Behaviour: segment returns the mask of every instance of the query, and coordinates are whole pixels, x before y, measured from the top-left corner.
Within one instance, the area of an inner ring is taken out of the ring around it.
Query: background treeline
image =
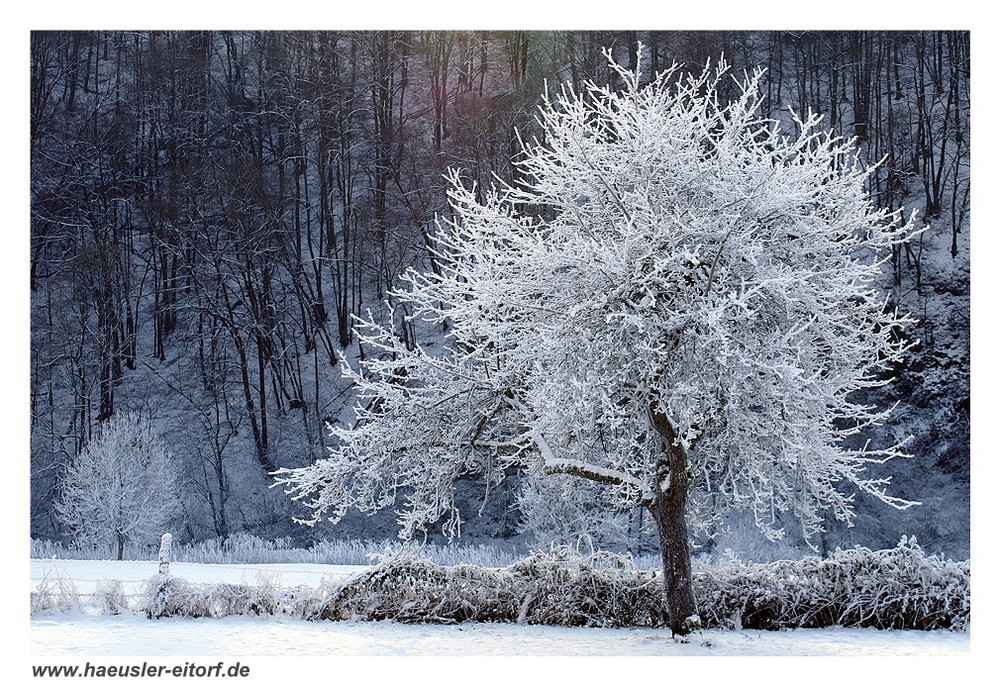
[[[436,214],[448,211],[442,173],[453,165],[482,190],[496,178],[517,184],[518,138],[532,138],[534,109],[545,90],[565,81],[614,83],[601,49],[610,48],[622,64],[633,66],[641,43],[646,74],[680,61],[695,70],[723,53],[736,71],[767,68],[765,114],[794,125],[789,111],[818,110],[838,133],[856,138],[865,161],[884,160],[870,183],[877,204],[918,209],[930,229],[892,256],[886,276],[892,302],[921,319],[910,335],[920,340],[897,382],[872,402],[900,402],[894,433],[913,433],[914,459],[894,468],[896,493],[925,502],[925,507],[899,514],[860,505],[860,524],[851,531],[832,526],[822,546],[855,542],[882,547],[914,533],[927,549],[968,555],[969,407],[969,33],[960,32],[528,32],[360,31],[354,32],[34,32],[31,37],[31,534],[56,539],[65,534],[52,512],[60,474],[106,419],[127,409],[153,416],[183,473],[183,538],[197,540],[243,531],[300,537],[393,535],[392,518],[352,519],[334,531],[296,528],[289,518],[301,511],[271,484],[270,471],[323,457],[326,423],[351,421],[352,392],[339,373],[340,356],[374,355],[352,341],[351,315],[381,308],[397,274],[409,265],[436,268],[427,247]],[[521,518],[506,492],[465,533],[505,538],[518,533]],[[406,310],[394,309],[410,344],[432,342],[434,334],[404,323]],[[482,508],[474,482],[469,485],[470,516]],[[628,521],[624,535],[638,535],[639,525]]]

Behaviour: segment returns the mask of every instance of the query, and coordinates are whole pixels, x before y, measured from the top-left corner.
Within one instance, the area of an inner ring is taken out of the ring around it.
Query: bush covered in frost
[[[149,618],[180,617],[220,617],[246,615],[287,615],[302,618],[317,601],[317,589],[282,589],[266,579],[256,585],[227,583],[193,584],[181,578],[167,575],[151,577],[139,602],[139,607]]]
[[[660,626],[664,619],[663,600],[655,573],[638,571],[628,558],[605,553],[582,557],[563,548],[546,554],[536,554],[499,571],[468,565],[448,567],[403,556],[385,558],[366,572],[348,580],[318,611],[317,618],[384,620],[444,623],[471,621],[514,622],[576,626]]]
[[[364,572],[348,580],[325,601],[319,605],[311,618],[332,619],[394,620],[404,622],[425,622],[452,623],[470,621],[508,621],[517,603],[516,589],[504,572],[471,565],[442,566],[425,559],[416,559],[405,556],[393,556],[380,562]]]
[[[50,612],[66,612],[81,611],[83,607],[81,596],[72,580],[60,576],[53,578],[45,578],[30,594],[30,609],[32,615]]]
[[[107,581],[99,592],[105,614],[131,610],[153,617],[223,617],[233,615],[275,615],[314,620],[388,620],[411,623],[507,622],[552,625],[618,627],[667,625],[660,573],[638,569],[631,558],[604,552],[583,556],[565,547],[537,553],[504,568],[441,564],[416,557],[406,549],[382,556],[371,567],[343,581],[328,580],[318,587],[280,587],[271,576],[260,576],[255,584],[192,584],[181,578],[154,576],[132,607],[117,583]],[[716,568],[697,563],[692,579],[704,628],[771,629],[840,625],[896,629],[967,629],[970,615],[970,564],[925,554],[913,539],[904,539],[894,549],[875,551],[860,547],[836,551],[830,559],[811,557],[753,565],[733,558]],[[76,590],[67,580],[49,579],[32,594],[32,612],[82,610]]]
[[[537,554],[499,571],[468,566],[442,567],[425,560],[402,557],[388,558],[343,585],[316,616],[329,619],[361,619],[418,622],[500,621],[575,626],[662,626],[666,624],[661,582],[656,573],[637,569],[630,558],[604,553],[583,557],[561,548],[547,554]],[[837,551],[830,560],[816,557],[762,564],[746,564],[734,559],[719,568],[697,566],[693,585],[704,627],[770,629],[840,625],[898,629],[966,629],[969,621],[970,572],[968,562],[956,562],[925,554],[913,540],[903,539],[896,548],[880,551],[858,548]]]
[[[904,539],[893,549],[874,551],[860,547],[836,551],[829,560],[811,556],[798,561],[780,561],[767,564],[746,564],[734,559],[719,568],[697,570],[694,580],[700,615],[706,625],[738,628],[771,629],[838,625],[872,627],[883,629],[967,629],[970,611],[970,570],[968,562],[956,562],[925,554],[913,539]]]

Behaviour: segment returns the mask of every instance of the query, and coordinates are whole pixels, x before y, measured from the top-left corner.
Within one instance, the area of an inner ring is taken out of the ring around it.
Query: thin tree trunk
[[[688,620],[697,615],[696,605],[693,590],[689,540],[686,519],[686,508],[691,479],[684,447],[677,442],[674,430],[666,416],[654,404],[650,409],[650,416],[654,427],[664,443],[664,453],[657,466],[654,488],[655,497],[649,508],[657,527],[664,577],[664,586],[669,614],[669,625],[674,635],[685,635],[698,628],[698,622]]]

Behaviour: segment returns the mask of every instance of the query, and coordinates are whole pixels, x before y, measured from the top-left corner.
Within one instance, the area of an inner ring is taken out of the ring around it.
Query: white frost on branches
[[[118,546],[119,553],[126,542],[155,543],[170,520],[179,510],[177,483],[177,464],[155,431],[151,420],[134,413],[113,416],[75,458],[62,477],[60,484],[60,496],[56,504],[58,516],[71,530],[78,543]]]
[[[694,488],[724,507],[750,508],[764,532],[779,536],[778,512],[794,512],[807,536],[819,530],[822,509],[850,521],[852,492],[861,491],[899,508],[911,504],[886,494],[886,480],[866,477],[865,466],[904,455],[902,445],[857,447],[856,435],[886,420],[889,412],[858,403],[856,392],[886,383],[886,372],[908,346],[899,329],[910,321],[893,310],[877,283],[889,247],[911,236],[913,219],[872,208],[863,187],[870,170],[859,163],[851,143],[822,130],[817,115],[798,120],[791,134],[760,115],[760,73],[737,80],[723,67],[688,76],[675,66],[644,85],[637,74],[613,65],[624,84],[619,91],[587,83],[580,93],[566,87],[539,109],[544,140],[528,143],[519,165],[524,185],[492,188],[481,203],[456,170],[449,173],[452,216],[440,221],[434,250],[438,271],[409,271],[395,296],[419,320],[448,328],[444,352],[408,349],[392,324],[382,326],[370,314],[355,330],[370,356],[347,374],[358,387],[357,427],[332,430],[338,440],[329,457],[303,469],[279,471],[279,481],[320,515],[337,520],[352,506],[368,512],[389,506],[405,491],[406,507],[399,513],[404,535],[446,515],[452,533],[459,529],[451,485],[463,474],[478,473],[495,483],[512,466],[536,474],[570,474],[605,484],[622,509],[650,502],[661,484],[654,477],[663,446],[649,419],[653,410],[666,417],[688,456]],[[735,88],[736,98],[723,102],[721,87]]]

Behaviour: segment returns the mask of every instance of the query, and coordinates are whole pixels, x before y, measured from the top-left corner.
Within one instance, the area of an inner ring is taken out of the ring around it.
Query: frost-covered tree
[[[535,545],[545,549],[568,544],[580,551],[620,549],[623,543],[629,541],[629,550],[634,550],[642,529],[638,521],[634,521],[634,512],[622,512],[612,493],[601,484],[567,475],[552,475],[538,474],[525,479],[520,483],[516,506],[521,518],[520,531],[534,539]]]
[[[440,221],[434,272],[409,271],[395,299],[422,321],[447,326],[444,345],[407,348],[393,326],[368,317],[356,329],[369,355],[350,375],[360,393],[356,427],[333,431],[339,440],[328,458],[305,468],[281,472],[278,479],[320,516],[338,519],[351,507],[374,512],[405,496],[401,535],[443,518],[449,531],[459,531],[452,487],[458,477],[476,472],[495,482],[514,466],[539,474],[571,475],[604,484],[620,508],[647,507],[659,533],[670,627],[681,634],[695,627],[687,519],[699,494],[710,494],[715,507],[749,509],[765,533],[781,536],[779,513],[795,514],[807,536],[820,530],[822,511],[849,522],[856,491],[901,508],[910,504],[886,494],[886,480],[865,477],[865,466],[902,455],[902,445],[872,446],[857,437],[889,414],[860,402],[858,392],[886,383],[890,368],[907,346],[899,330],[908,320],[895,312],[877,285],[886,251],[913,231],[897,213],[873,209],[863,185],[871,170],[860,163],[851,144],[821,129],[819,117],[795,118],[791,133],[759,114],[761,73],[736,79],[723,67],[690,76],[674,66],[643,85],[638,74],[612,64],[622,84],[618,91],[589,82],[579,92],[565,87],[539,109],[543,140],[526,143],[519,163],[525,183],[479,193],[450,172],[452,217]]]
[[[78,543],[109,545],[116,547],[118,559],[122,559],[125,544],[131,542],[155,543],[179,508],[177,464],[155,431],[150,419],[136,413],[126,413],[110,418],[99,432],[74,459],[61,478],[59,498],[56,503],[57,513]]]

